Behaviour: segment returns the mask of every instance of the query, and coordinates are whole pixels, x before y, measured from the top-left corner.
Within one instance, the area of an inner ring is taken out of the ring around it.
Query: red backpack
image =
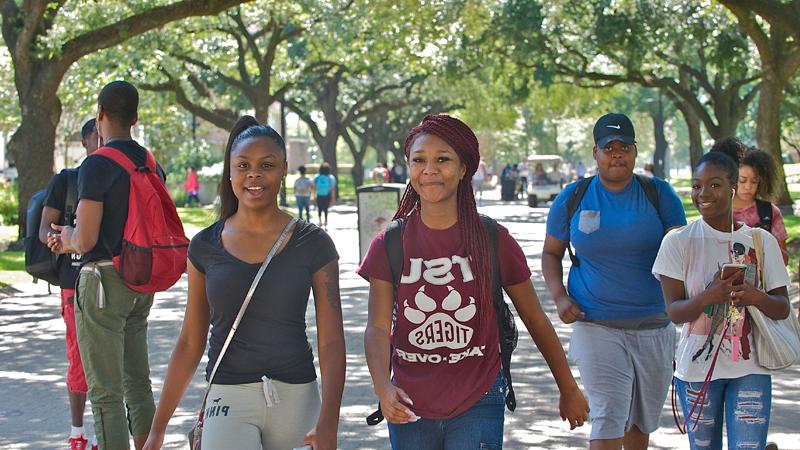
[[[157,173],[155,160],[152,154],[145,149],[147,157],[146,165],[138,168],[122,151],[109,147],[104,147],[93,153],[110,159],[127,171],[130,177],[130,187],[127,219],[124,228],[121,254],[113,258],[114,266],[128,287],[136,292],[151,293],[168,290],[185,271],[189,241],[185,234],[174,204],[170,197],[162,180]]]

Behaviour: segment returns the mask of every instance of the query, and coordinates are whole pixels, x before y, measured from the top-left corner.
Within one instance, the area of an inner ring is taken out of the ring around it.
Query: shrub
[[[19,223],[18,210],[18,190],[15,182],[10,184],[0,183],[0,224],[7,225],[16,225]]]

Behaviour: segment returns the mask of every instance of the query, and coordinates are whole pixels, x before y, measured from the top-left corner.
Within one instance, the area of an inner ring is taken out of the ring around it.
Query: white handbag
[[[747,310],[751,318],[756,352],[758,362],[762,367],[772,370],[782,369],[790,366],[800,359],[800,322],[798,322],[797,312],[790,306],[790,311],[787,318],[780,320],[771,319],[755,306],[746,306]],[[755,228],[753,232],[754,249],[756,253],[757,263],[757,276],[760,282],[760,288],[764,290],[763,263],[764,254],[761,229]]]

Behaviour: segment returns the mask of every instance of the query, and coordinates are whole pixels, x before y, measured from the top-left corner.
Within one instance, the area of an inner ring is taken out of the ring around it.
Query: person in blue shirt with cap
[[[686,224],[685,213],[680,200],[669,184],[662,179],[634,176],[637,148],[633,124],[625,114],[610,113],[603,116],[595,124],[593,133],[595,144],[591,153],[597,164],[597,175],[572,183],[564,189],[552,204],[547,221],[547,230],[542,257],[543,273],[561,320],[573,326],[569,352],[570,359],[577,364],[589,401],[592,424],[589,449],[647,449],[650,433],[658,429],[658,422],[671,380],[676,334],[666,312],[660,285],[650,272],[664,235],[669,230]],[[575,250],[566,288],[563,281],[562,259],[571,242]]]

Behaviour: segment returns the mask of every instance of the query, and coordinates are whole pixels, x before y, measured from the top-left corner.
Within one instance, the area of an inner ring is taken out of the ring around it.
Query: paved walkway
[[[64,378],[66,363],[64,358],[63,323],[59,315],[59,300],[55,292],[49,296],[45,285],[15,285],[20,292],[0,299],[0,392],[4,393],[0,406],[0,448],[19,449],[47,449],[64,448],[69,425],[66,388]],[[363,353],[362,335],[366,318],[368,285],[354,273],[358,260],[355,207],[339,204],[332,215],[330,231],[341,253],[341,287],[348,357],[347,381],[342,409],[339,442],[342,449],[388,449],[388,434],[384,425],[369,428],[363,418],[374,409],[375,401]],[[505,449],[571,449],[586,448],[589,426],[573,432],[559,419],[557,390],[546,365],[529,337],[522,335],[519,347],[515,353],[513,371],[519,406],[516,412],[506,414]],[[552,302],[544,287],[539,260],[544,234],[544,222],[547,212],[545,208],[531,209],[521,204],[509,205],[490,200],[480,209],[505,224],[522,246],[534,271],[534,283],[565,347],[571,330],[559,322]],[[156,397],[160,392],[169,357],[180,328],[186,296],[186,277],[168,292],[157,295],[150,319],[149,337],[153,386]],[[779,443],[781,449],[800,449],[798,390],[800,386],[800,365],[774,376],[771,439]],[[204,383],[199,369],[193,382],[171,422],[164,449],[187,449],[184,436],[194,419],[203,391]],[[662,414],[661,429],[652,436],[651,449],[688,449],[686,438],[676,432],[668,403]],[[312,338],[315,332],[312,306],[309,310],[309,330]],[[797,291],[792,289],[792,298],[797,298]],[[90,412],[86,422],[91,423]]]

